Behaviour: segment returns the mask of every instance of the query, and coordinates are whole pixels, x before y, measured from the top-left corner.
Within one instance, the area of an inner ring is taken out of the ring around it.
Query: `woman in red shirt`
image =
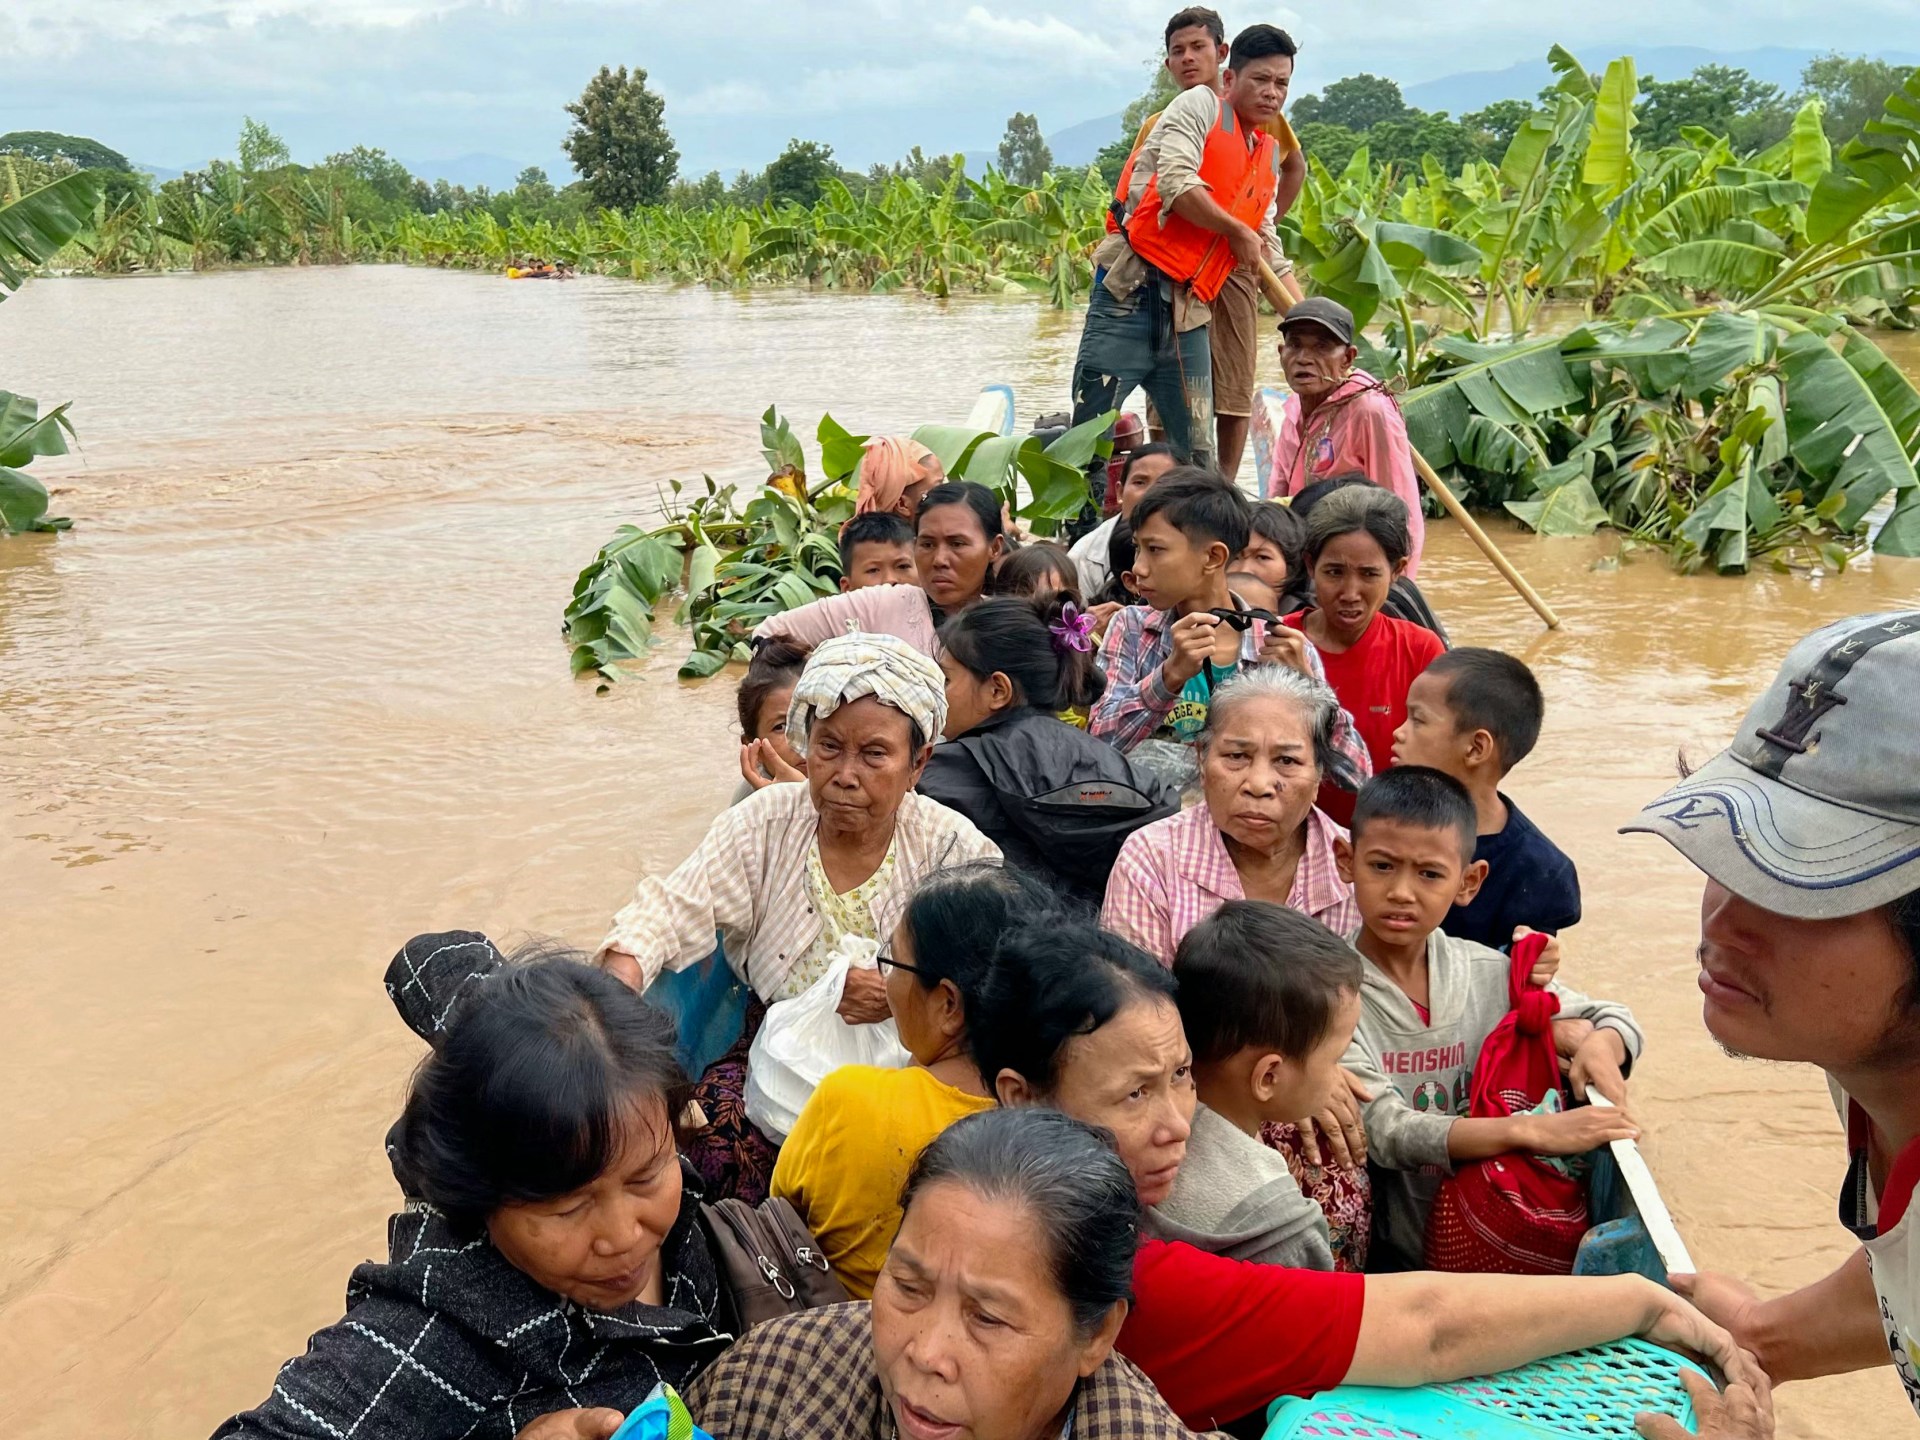
[[[1135,1261],[1133,1303],[1117,1343],[1189,1426],[1202,1431],[1235,1422],[1283,1395],[1315,1393],[1343,1383],[1404,1387],[1495,1372],[1540,1358],[1637,1334],[1702,1353],[1735,1380],[1759,1380],[1759,1371],[1726,1334],[1678,1297],[1641,1277],[1519,1277],[1454,1274],[1360,1275],[1297,1270],[1228,1259],[1186,1245],[1145,1238]],[[1044,1104],[1109,1131],[1147,1207],[1166,1200],[1182,1162],[1196,1102],[1191,1057],[1174,1000],[1175,976],[1145,952],[1083,922],[1029,926],[1005,941],[971,1033],[974,1057],[1003,1105]]]
[[[1346,486],[1322,498],[1308,515],[1306,557],[1312,574],[1316,606],[1285,617],[1285,624],[1303,631],[1319,652],[1327,679],[1367,745],[1377,774],[1392,765],[1392,733],[1405,721],[1407,695],[1413,681],[1446,647],[1431,630],[1380,612],[1394,580],[1406,571],[1410,547],[1409,513],[1404,502],[1391,492],[1371,484]],[[1355,795],[1329,783],[1322,788],[1319,805],[1341,825],[1350,825]]]

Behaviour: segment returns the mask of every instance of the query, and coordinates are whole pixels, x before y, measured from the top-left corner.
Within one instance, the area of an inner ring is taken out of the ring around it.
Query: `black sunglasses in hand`
[[[1206,612],[1239,631],[1246,632],[1256,620],[1273,626],[1281,623],[1280,617],[1271,611],[1263,608],[1236,609],[1230,608],[1216,608]]]

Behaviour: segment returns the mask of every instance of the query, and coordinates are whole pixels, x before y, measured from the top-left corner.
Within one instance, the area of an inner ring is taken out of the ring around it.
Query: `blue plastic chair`
[[[1698,1423],[1680,1376],[1687,1370],[1706,1373],[1677,1354],[1643,1341],[1631,1339],[1549,1358],[1498,1375],[1405,1390],[1345,1385],[1308,1399],[1282,1398],[1271,1407],[1264,1440],[1635,1440],[1634,1416],[1644,1410],[1671,1415],[1692,1433]]]

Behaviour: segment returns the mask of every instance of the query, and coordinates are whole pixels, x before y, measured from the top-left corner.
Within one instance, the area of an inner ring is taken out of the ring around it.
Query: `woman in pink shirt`
[[[918,502],[915,525],[915,556],[919,585],[883,584],[849,590],[765,618],[754,631],[755,640],[782,639],[810,648],[851,629],[898,637],[930,657],[938,657],[937,629],[944,619],[979,600],[992,589],[993,575],[1006,549],[1001,504],[991,491],[973,482],[949,481],[928,489]]]
[[[1352,314],[1332,300],[1316,297],[1297,304],[1281,323],[1281,358],[1291,394],[1285,400],[1265,495],[1288,498],[1312,483],[1356,471],[1398,496],[1409,508],[1412,545],[1406,574],[1416,576],[1424,540],[1420,490],[1404,421],[1396,401],[1379,380],[1357,367]]]
[[[1324,683],[1276,665],[1249,671],[1216,690],[1199,743],[1205,802],[1135,831],[1123,844],[1108,883],[1101,924],[1169,965],[1183,935],[1230,900],[1265,900],[1302,911],[1344,937],[1359,926],[1352,889],[1338,877],[1333,845],[1347,833],[1314,804],[1322,779],[1337,760],[1331,741],[1338,703]],[[1301,1190],[1326,1213],[1337,1267],[1355,1271],[1364,1265],[1369,1227],[1369,1197],[1358,1108],[1348,1095],[1338,1095],[1316,1122],[1326,1139],[1291,1125],[1267,1127],[1262,1139],[1285,1156]]]

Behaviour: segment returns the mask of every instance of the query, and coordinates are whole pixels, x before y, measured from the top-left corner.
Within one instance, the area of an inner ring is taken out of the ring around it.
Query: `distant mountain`
[[[1056,167],[1083,167],[1093,162],[1098,151],[1119,134],[1123,111],[1112,115],[1079,123],[1045,137]],[[968,174],[979,176],[989,167],[998,165],[997,150],[961,151]]]
[[[133,171],[149,174],[157,184],[182,176],[184,170],[151,164],[136,160],[130,160]]]
[[[1632,53],[1640,78],[1680,79],[1702,65],[1719,64],[1746,69],[1756,79],[1777,85],[1789,92],[1797,88],[1804,66],[1825,51],[1773,47],[1731,53],[1683,46],[1639,49],[1586,46],[1579,58],[1596,70],[1620,53]],[[1461,115],[1501,99],[1531,99],[1556,78],[1544,59],[1512,65],[1501,70],[1462,73],[1402,86],[1406,102],[1421,109]],[[1920,65],[1920,53],[1887,52],[1878,57],[1900,65]]]
[[[1587,46],[1579,58],[1596,70],[1620,53],[1633,53],[1639,77],[1675,81],[1704,64],[1721,64],[1745,69],[1756,78],[1790,92],[1797,88],[1804,65],[1825,51],[1776,47],[1730,52],[1683,46],[1646,48]],[[1465,72],[1402,86],[1406,103],[1424,110],[1445,111],[1458,116],[1503,99],[1532,99],[1556,78],[1544,57],[1492,71]],[[1118,135],[1124,115],[1117,113],[1076,124],[1047,137],[1056,164],[1078,166],[1091,163],[1099,150]],[[1920,52],[1883,52],[1879,58],[1904,66],[1920,66]]]
[[[1116,113],[1079,123],[1046,137],[1056,165],[1079,167],[1093,163],[1099,150],[1119,136],[1125,112]]]
[[[482,184],[495,191],[513,188],[518,175],[528,162],[511,160],[492,154],[470,153],[452,158],[420,161],[398,157],[414,175],[430,182],[444,178],[450,184],[472,188]],[[556,170],[548,163],[547,174],[557,184],[563,184],[572,178],[565,169]]]

